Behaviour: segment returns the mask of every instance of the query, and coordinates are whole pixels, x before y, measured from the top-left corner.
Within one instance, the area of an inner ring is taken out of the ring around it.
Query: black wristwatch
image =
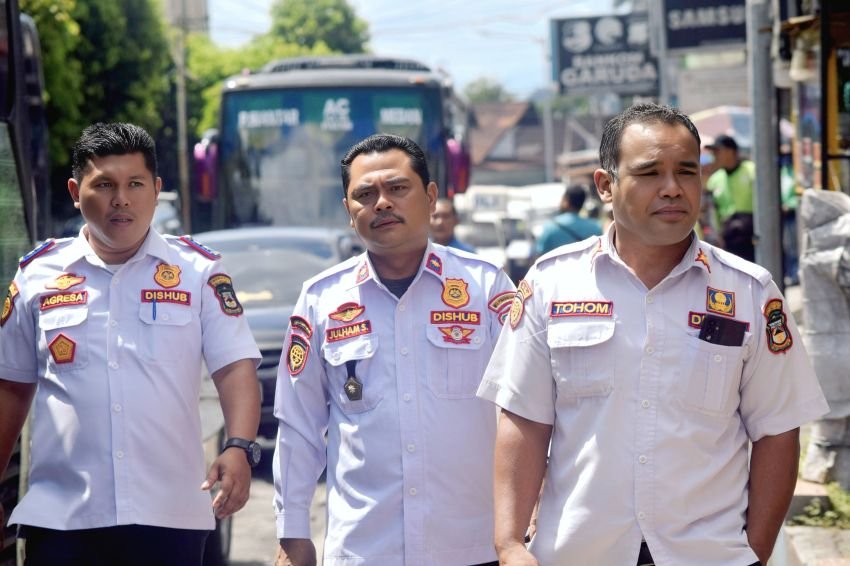
[[[261,458],[261,446],[256,442],[240,438],[229,438],[223,446],[222,452],[232,447],[237,447],[243,449],[245,452],[249,463],[252,468],[257,466]]]

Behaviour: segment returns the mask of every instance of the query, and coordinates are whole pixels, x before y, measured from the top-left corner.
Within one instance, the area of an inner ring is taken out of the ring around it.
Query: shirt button
[[[120,281],[120,277],[114,276],[111,281],[111,285],[117,285]]]
[[[646,400],[643,400],[641,404],[642,407],[645,408],[645,409],[650,407],[650,401]]]
[[[481,342],[481,338],[476,336],[476,337],[473,338],[473,342],[477,344],[479,344]]]
[[[119,404],[114,404],[113,407],[113,411],[117,413],[120,413],[122,410],[122,406]]]
[[[373,350],[372,349],[371,345],[367,344],[365,348],[365,350],[368,354],[369,353]]]
[[[654,297],[652,296],[648,296],[646,299],[646,301],[648,304],[652,304],[654,301]]]
[[[398,309],[401,311],[405,311],[406,309],[406,305],[402,303],[401,302],[398,306]]]
[[[405,394],[403,395],[403,399],[405,402],[409,402],[411,399],[412,398],[410,394]]]
[[[164,314],[162,317],[163,320],[168,321],[170,317],[169,316],[168,314]]]
[[[409,351],[407,347],[403,347],[400,349],[400,353],[405,356],[407,355]]]
[[[417,495],[417,490],[415,487],[409,489],[409,493],[412,497],[413,496]]]
[[[721,362],[723,359],[722,355],[718,354],[717,353],[714,357],[714,361],[717,362]]]
[[[646,463],[648,459],[647,458],[645,455],[641,455],[638,459],[639,463],[644,464]]]
[[[638,516],[638,518],[642,520],[646,518],[646,514],[643,512],[639,512],[637,516]]]
[[[118,369],[119,365],[117,362],[113,361],[109,362],[109,367],[112,369]]]
[[[407,451],[411,453],[415,451],[415,445],[413,444],[408,444],[407,447]]]
[[[116,327],[118,324],[119,323],[115,320],[111,320],[110,322],[110,326],[112,327]]]
[[[116,450],[115,456],[119,459],[123,459],[124,455],[124,452],[120,450],[118,450],[117,452]]]
[[[334,352],[333,356],[334,360],[338,360],[339,359],[341,355],[340,352]]]
[[[650,346],[648,346],[645,351],[646,351],[647,354],[653,354],[654,352],[654,348]]]

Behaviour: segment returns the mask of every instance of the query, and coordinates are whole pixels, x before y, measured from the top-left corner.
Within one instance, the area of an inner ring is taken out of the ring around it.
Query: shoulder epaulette
[[[771,273],[760,265],[755,264],[743,259],[736,255],[719,248],[713,247],[712,249],[715,256],[719,261],[732,268],[745,273],[758,280],[763,286],[768,284],[773,279]]]
[[[36,258],[53,248],[57,241],[53,238],[46,240],[34,249],[19,259],[19,267],[22,269]]]
[[[474,252],[470,252],[452,247],[446,247],[446,252],[444,253],[466,260],[472,260],[487,264],[497,269],[501,267],[489,259]]]
[[[541,263],[547,260],[567,254],[577,252],[584,251],[595,246],[599,246],[600,237],[601,238],[605,236],[596,236],[561,246],[547,252],[539,257],[536,263]]]
[[[212,260],[217,260],[221,258],[221,254],[218,252],[196,241],[189,235],[183,235],[179,240],[202,255]]]

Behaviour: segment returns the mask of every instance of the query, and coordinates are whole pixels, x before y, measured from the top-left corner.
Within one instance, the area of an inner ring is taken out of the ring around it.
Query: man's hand
[[[207,477],[201,486],[201,490],[210,490],[216,483],[220,482],[220,488],[213,501],[213,509],[217,518],[223,519],[241,509],[245,504],[249,497],[251,478],[251,469],[243,450],[236,447],[231,447],[220,454],[210,467]]]
[[[499,551],[499,564],[503,566],[538,566],[539,564],[537,560],[527,549],[524,544],[516,544],[504,548]]]
[[[307,539],[285,538],[280,540],[280,545],[276,559],[275,566],[315,566],[317,562],[315,546],[311,540]]]

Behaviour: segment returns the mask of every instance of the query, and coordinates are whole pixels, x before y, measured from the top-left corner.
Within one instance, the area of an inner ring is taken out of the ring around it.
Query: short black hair
[[[98,122],[85,128],[73,147],[72,156],[72,175],[77,182],[81,182],[89,166],[89,161],[94,157],[102,157],[114,155],[124,155],[134,153],[142,153],[147,169],[151,171],[154,179],[157,175],[157,163],[155,142],[148,132],[138,126],[128,123],[104,123]]]
[[[663,123],[669,125],[684,125],[689,131],[697,142],[697,148],[701,147],[700,137],[696,128],[688,116],[677,109],[669,106],[650,103],[640,103],[632,106],[608,121],[603,131],[599,152],[600,166],[610,175],[616,179],[619,160],[620,146],[623,132],[629,126],[636,123],[640,124]]]
[[[581,210],[585,202],[588,190],[585,185],[577,184],[575,185],[571,185],[566,188],[563,198],[569,205],[571,210],[579,211]]]
[[[343,196],[347,199],[347,188],[350,182],[350,167],[355,158],[361,154],[382,153],[395,149],[401,150],[408,155],[411,167],[420,178],[426,190],[430,181],[430,177],[424,152],[415,142],[408,138],[390,134],[375,134],[360,141],[350,148],[341,161],[341,172]]]
[[[722,134],[717,136],[712,143],[706,145],[705,148],[713,150],[719,148],[726,148],[738,151],[739,147],[735,139],[728,135]]]

